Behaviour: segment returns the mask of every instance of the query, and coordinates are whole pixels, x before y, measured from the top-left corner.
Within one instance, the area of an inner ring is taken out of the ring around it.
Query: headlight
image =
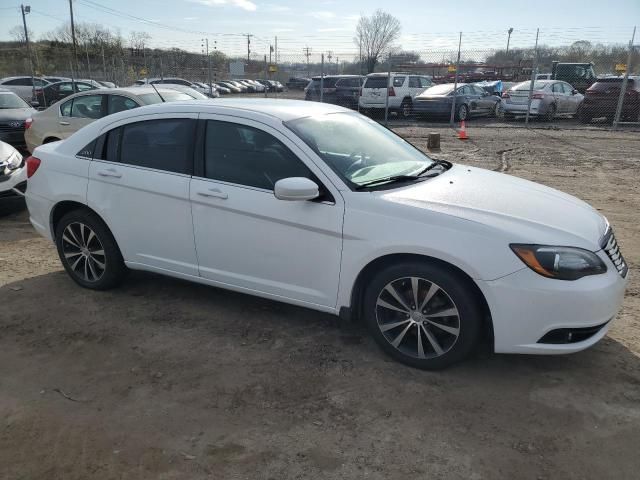
[[[17,151],[14,151],[12,155],[9,157],[8,161],[8,165],[9,169],[17,169],[22,163],[23,158],[22,157]]]
[[[569,247],[517,244],[509,245],[514,253],[530,268],[539,274],[546,277],[563,280],[576,280],[585,276],[601,274],[607,271],[606,265],[602,261],[595,253],[581,248]]]

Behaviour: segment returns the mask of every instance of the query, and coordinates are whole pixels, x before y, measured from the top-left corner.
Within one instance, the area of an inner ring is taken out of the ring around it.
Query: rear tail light
[[[30,156],[26,159],[27,173],[27,178],[31,178],[35,173],[38,169],[41,163],[41,160],[36,157],[32,156]]]
[[[543,99],[545,95],[543,93],[537,92],[538,93],[533,93],[531,97],[533,99]]]
[[[33,119],[31,118],[27,118],[24,123],[25,130],[26,130],[30,128],[33,122]]]
[[[388,96],[392,97],[396,96],[395,91],[393,87],[388,87]]]
[[[504,99],[510,98],[510,97],[509,93],[505,92],[503,93],[502,94],[502,98],[506,98]]]

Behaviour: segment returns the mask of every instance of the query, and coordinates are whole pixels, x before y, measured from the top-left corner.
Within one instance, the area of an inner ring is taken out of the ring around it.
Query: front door
[[[135,264],[140,268],[151,267],[156,270],[198,276],[189,193],[190,182],[193,165],[193,150],[196,114],[163,114],[128,118],[126,123],[107,132],[98,142],[89,170],[88,205],[101,215],[113,233],[127,262]]]
[[[201,170],[192,180],[191,195],[194,231],[201,276],[227,286],[272,297],[291,300],[296,303],[317,305],[332,308],[336,305],[342,244],[342,228],[344,205],[340,194],[291,138],[260,122],[219,115],[201,115],[204,146]],[[305,177],[313,179],[321,188],[321,197],[313,201],[285,201],[277,199],[273,193],[275,182],[286,177]]]

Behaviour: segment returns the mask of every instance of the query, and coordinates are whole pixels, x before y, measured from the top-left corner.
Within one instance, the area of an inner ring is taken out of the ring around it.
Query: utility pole
[[[26,22],[26,14],[30,13],[30,6],[21,5],[21,10],[24,29],[25,39],[29,60],[31,76],[32,90],[32,98],[36,97],[35,96],[35,90],[34,73],[33,62],[31,53],[30,44]]]
[[[250,60],[250,55],[251,51],[250,46],[250,38],[254,35],[248,34],[246,34],[247,40],[247,71],[249,66]]]
[[[279,37],[275,36],[275,64],[278,64],[278,38]]]
[[[311,50],[308,46],[303,49],[307,62],[307,75],[310,79],[311,76],[310,73],[310,69],[309,58],[311,54]]]
[[[89,80],[92,80],[91,71],[91,67],[89,57],[88,47],[88,43],[89,42],[85,43],[85,50],[87,65],[87,76]]]
[[[326,73],[330,74],[331,66],[331,59],[333,58],[332,51],[328,51],[327,57],[328,61],[328,72]]]
[[[508,57],[509,48],[510,40],[511,35],[514,29],[512,27],[508,29],[508,39],[506,49],[506,56]]]
[[[107,81],[106,70],[106,64],[104,50],[104,43],[102,43],[101,48],[102,59],[103,67],[103,78],[106,82]]]
[[[74,22],[73,9],[72,0],[69,0],[70,11],[71,29],[73,48],[73,56],[74,54],[73,64],[77,65],[77,46],[75,34],[75,26]],[[73,69],[72,71],[72,77],[75,76],[73,74]],[[72,79],[72,83],[73,81],[73,77]]]

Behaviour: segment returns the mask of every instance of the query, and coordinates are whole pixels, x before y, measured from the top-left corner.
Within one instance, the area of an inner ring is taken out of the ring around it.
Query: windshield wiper
[[[439,160],[434,160],[433,163],[416,173],[411,175],[407,175],[405,174],[386,177],[369,181],[359,185],[354,190],[362,190],[367,188],[373,186],[380,184],[415,180],[425,176],[426,173],[435,168],[439,166],[446,168],[447,164],[446,162]]]

